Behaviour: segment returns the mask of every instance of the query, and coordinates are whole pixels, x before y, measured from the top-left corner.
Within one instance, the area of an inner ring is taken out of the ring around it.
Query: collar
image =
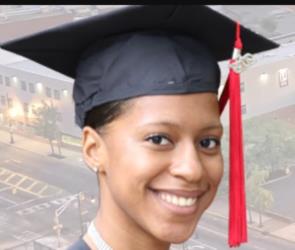
[[[96,247],[96,249],[103,250],[113,250],[102,238],[98,231],[96,229],[94,225],[93,221],[92,221],[87,231],[88,234]]]

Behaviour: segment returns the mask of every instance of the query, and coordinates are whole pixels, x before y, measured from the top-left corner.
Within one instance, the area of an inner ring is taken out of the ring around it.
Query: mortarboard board
[[[76,79],[74,90],[74,98],[76,105],[76,120],[79,126],[83,126],[85,113],[95,106],[100,104],[119,99],[119,95],[129,95],[125,91],[131,89],[132,82],[138,79],[150,81],[146,73],[146,68],[151,68],[150,62],[154,63],[152,69],[159,69],[157,77],[161,74],[167,74],[167,69],[171,79],[166,78],[166,82],[174,82],[173,78],[177,75],[176,68],[178,63],[177,52],[185,61],[184,50],[195,52],[194,56],[199,58],[194,63],[201,63],[211,62],[212,66],[203,67],[202,70],[210,70],[214,75],[218,74],[210,53],[216,61],[221,61],[231,58],[235,33],[235,22],[205,6],[183,6],[167,5],[165,6],[129,6],[79,21],[64,25],[19,39],[2,44],[1,47],[21,55],[66,75]],[[241,26],[241,32],[243,40],[244,50],[250,53],[254,53],[274,48],[276,44]],[[187,41],[173,41],[166,37],[166,42],[162,39],[156,41],[156,35],[143,38],[137,34],[121,35],[146,30],[164,30],[171,33],[185,34],[201,44],[197,48],[196,44],[193,49]],[[94,98],[94,92],[97,86],[102,90],[106,87],[114,85],[109,82],[114,81],[119,72],[123,73],[129,65],[136,65],[136,71],[129,71],[129,79],[125,73],[123,80],[120,75],[120,84],[116,83],[116,88],[108,88],[107,92],[102,91],[99,100],[90,103],[90,98]],[[203,78],[199,76],[199,89],[208,90],[205,83],[214,81],[214,79],[204,79],[211,74],[203,74]],[[95,61],[103,69],[94,76],[92,72],[85,70]],[[113,64],[111,68],[112,73],[104,71],[115,58],[120,57],[120,62],[129,62],[128,66],[124,63]],[[191,67],[185,75],[198,75],[199,67]],[[120,46],[124,46],[133,41],[133,44],[128,46],[128,54],[124,47],[125,53],[121,55]],[[170,63],[170,68],[163,65],[170,61],[165,56],[174,55],[174,61]],[[92,79],[85,84],[82,79],[87,74],[91,74]],[[148,94],[153,94],[142,87],[137,90]],[[91,57],[85,58],[88,50],[88,54],[96,54],[97,58]],[[215,77],[215,92],[218,88],[219,80]],[[145,58],[134,58],[141,51]],[[200,55],[205,46],[209,53]],[[163,45],[168,43],[167,39],[170,40],[170,50]],[[174,48],[176,43],[181,44],[183,48]],[[151,58],[154,54],[158,53],[156,60]],[[147,43],[142,44],[140,39],[144,39]],[[132,92],[129,97],[136,95],[135,91]],[[147,49],[154,53],[146,53]],[[193,63],[187,60],[183,63]],[[113,76],[105,80],[106,76]],[[185,48],[184,43],[189,47]],[[121,89],[125,89],[122,94]],[[116,94],[112,92],[120,91]]]
[[[175,5],[168,5],[164,6],[128,6],[95,16],[58,27],[2,44],[1,47],[28,58],[75,79],[73,95],[75,103],[76,123],[83,128],[86,113],[96,106],[112,101],[143,95],[172,94],[202,92],[217,92],[219,87],[220,74],[217,62],[231,58],[234,46],[236,26],[235,22],[206,6],[192,5],[183,6]],[[243,42],[243,50],[250,53],[255,53],[275,48],[276,44],[242,26],[240,32]],[[229,228],[230,234],[229,245],[235,246],[246,240],[247,236],[243,229],[243,223],[237,217],[245,218],[244,214],[236,213],[236,217],[231,220],[236,226]],[[243,195],[243,183],[237,193]],[[237,198],[236,203],[240,203]]]

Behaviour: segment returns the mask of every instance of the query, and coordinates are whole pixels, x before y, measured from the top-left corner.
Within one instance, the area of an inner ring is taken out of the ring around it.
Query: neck
[[[150,234],[144,230],[123,211],[115,203],[112,198],[108,190],[104,190],[104,188],[101,188],[101,200],[103,201],[97,214],[94,223],[97,230],[108,245],[112,247],[112,249],[129,250],[148,250],[152,249],[159,250],[165,250],[169,249],[170,245],[169,243],[160,241]],[[101,187],[104,186],[101,182]]]

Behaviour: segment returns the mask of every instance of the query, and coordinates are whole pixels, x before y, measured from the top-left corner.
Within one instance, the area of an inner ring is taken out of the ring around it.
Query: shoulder
[[[78,240],[70,246],[67,250],[90,250],[89,246],[86,243],[81,237],[79,240]]]

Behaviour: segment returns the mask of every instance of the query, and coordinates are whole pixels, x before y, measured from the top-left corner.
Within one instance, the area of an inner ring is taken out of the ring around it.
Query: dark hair
[[[115,101],[111,102],[97,106],[93,108],[89,111],[86,114],[86,116],[84,126],[89,126],[93,128],[94,129],[98,130],[108,124],[121,115],[122,115],[125,110],[128,100],[126,99],[127,100]]]

